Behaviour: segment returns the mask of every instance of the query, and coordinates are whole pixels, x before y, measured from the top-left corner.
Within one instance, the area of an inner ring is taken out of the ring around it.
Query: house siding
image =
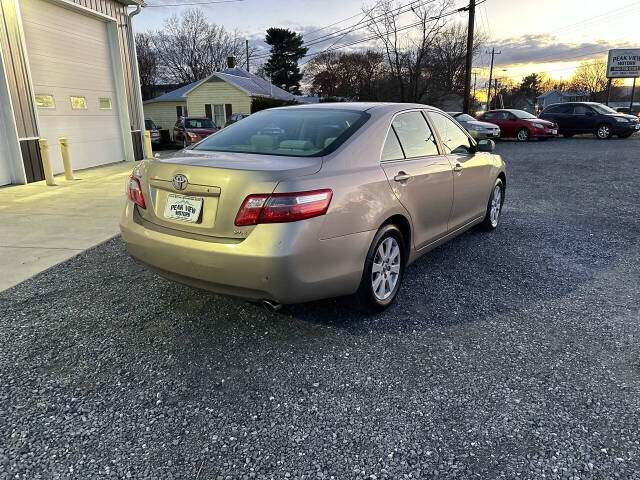
[[[250,113],[251,107],[251,98],[248,94],[236,87],[224,81],[217,78],[213,78],[208,81],[200,85],[186,95],[187,99],[187,109],[190,116],[205,116],[205,104],[232,104],[232,113]]]
[[[145,118],[151,119],[158,125],[170,131],[172,131],[177,120],[176,107],[178,106],[187,107],[187,102],[156,102],[154,103],[150,103],[144,104],[144,112]]]

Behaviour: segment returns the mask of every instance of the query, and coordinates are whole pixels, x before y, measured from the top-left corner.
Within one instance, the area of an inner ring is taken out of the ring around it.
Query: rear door
[[[573,110],[570,123],[572,131],[578,133],[590,133],[596,130],[597,117],[596,112],[589,106],[582,104],[574,104]]]
[[[415,110],[397,114],[389,130],[381,158],[382,167],[396,196],[410,214],[414,229],[414,244],[418,250],[447,234],[447,225],[453,202],[453,175],[451,165],[446,155],[440,155],[435,137],[421,111]]]
[[[540,118],[546,120],[555,122],[558,126],[560,132],[571,132],[570,120],[573,109],[573,104],[561,104],[550,107],[541,114]]]
[[[486,153],[476,153],[471,139],[468,134],[447,116],[439,112],[429,111],[428,115],[453,166],[454,194],[453,208],[448,224],[448,230],[453,231],[484,214],[487,206],[491,177],[491,169],[493,165],[490,154]]]

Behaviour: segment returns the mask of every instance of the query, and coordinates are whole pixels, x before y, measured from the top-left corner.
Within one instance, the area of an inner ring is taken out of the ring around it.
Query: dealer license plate
[[[552,134],[555,134],[553,135],[557,134],[557,129],[552,129]]]
[[[635,126],[635,130],[640,130],[640,124],[636,124]]]
[[[199,220],[202,207],[203,199],[199,197],[186,196],[177,194],[169,194],[165,206],[164,214],[165,218],[183,221],[186,222],[195,223]]]

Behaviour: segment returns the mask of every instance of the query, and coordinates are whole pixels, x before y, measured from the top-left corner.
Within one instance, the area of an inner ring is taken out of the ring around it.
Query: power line
[[[147,4],[145,8],[154,8],[175,7],[193,5],[206,5],[213,4],[232,3],[243,2],[246,0],[205,0],[207,1],[191,2],[185,2],[170,4]]]
[[[313,46],[333,39],[340,36],[339,41],[348,34],[367,27],[373,24],[374,21],[390,13],[391,13],[394,18],[404,13],[410,12],[413,8],[420,7],[429,3],[432,3],[436,0],[413,0],[413,1],[390,10],[385,14],[378,15],[371,18],[368,22],[363,25],[359,26],[362,22],[364,18],[357,23],[333,32],[309,40],[304,43],[305,47]],[[271,53],[265,53],[256,56],[253,58],[261,58],[268,57]],[[310,55],[320,54],[325,52],[316,52]],[[322,30],[323,29],[319,29],[315,31]]]

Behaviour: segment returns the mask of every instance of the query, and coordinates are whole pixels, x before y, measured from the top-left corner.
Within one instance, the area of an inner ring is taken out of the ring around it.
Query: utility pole
[[[473,97],[475,100],[476,94],[476,87],[477,77],[478,73],[476,72],[472,72],[473,76],[474,74],[473,91]]]
[[[632,114],[633,114],[633,103],[635,91],[636,79],[634,76],[632,86],[630,104],[630,109],[629,113]]]
[[[497,103],[498,89],[498,78],[495,78],[494,81],[494,99],[496,99],[496,108],[498,107]]]
[[[245,40],[246,44],[246,68],[248,73],[250,71],[249,64],[249,58],[250,60],[249,53],[249,43],[248,39]]]
[[[464,95],[463,112],[469,114],[471,81],[471,75],[473,55],[473,42],[474,30],[475,8],[475,0],[470,0],[468,8],[469,12],[467,40],[466,63],[465,76]]]
[[[494,61],[494,56],[497,54],[501,54],[501,52],[495,52],[495,48],[492,48],[491,55],[491,60],[490,73],[488,85],[487,103],[486,110],[489,110],[491,93],[491,86],[492,76]],[[490,52],[485,52],[488,53]]]

